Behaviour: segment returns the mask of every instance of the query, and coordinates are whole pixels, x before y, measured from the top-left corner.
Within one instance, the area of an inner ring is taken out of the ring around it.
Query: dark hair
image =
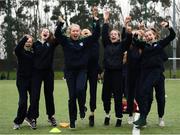
[[[50,30],[49,33],[49,37],[47,38],[47,42],[51,44],[55,44],[55,39],[53,34]]]

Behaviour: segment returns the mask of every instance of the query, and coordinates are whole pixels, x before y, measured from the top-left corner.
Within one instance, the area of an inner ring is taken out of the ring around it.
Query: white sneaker
[[[129,116],[128,119],[128,124],[133,124],[134,118],[133,116]]]
[[[163,118],[159,118],[159,125],[160,127],[164,127],[165,126],[165,122],[164,122]]]
[[[20,129],[20,124],[18,124],[14,123],[13,125],[13,129],[16,130]]]

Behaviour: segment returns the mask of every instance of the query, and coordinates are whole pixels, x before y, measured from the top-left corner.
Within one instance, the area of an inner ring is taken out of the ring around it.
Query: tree
[[[1,28],[6,27],[4,31],[3,37],[5,38],[3,39],[6,39],[4,43],[6,51],[7,51],[6,67],[7,71],[7,79],[9,79],[9,75],[10,71],[12,68],[12,64],[11,64],[13,60],[13,47],[15,43],[14,37],[13,34],[12,25],[13,27],[13,21],[14,21],[12,17],[11,6],[12,8],[12,1],[8,0],[7,1],[7,5],[6,3],[5,11],[6,15],[4,19],[4,26],[1,26],[3,27]]]
[[[169,7],[171,6],[171,1],[169,0],[148,0],[150,1],[144,0],[130,0],[130,4],[132,7],[131,11],[130,12],[131,17],[132,15],[133,20],[136,20],[138,22],[142,20],[145,21],[146,25],[148,23],[154,23],[158,24],[164,19],[168,19],[166,20],[170,19],[170,16],[163,16],[165,17],[160,16],[160,15],[156,8],[159,1],[160,3],[161,1],[161,4],[164,9],[164,10]],[[158,26],[159,28],[159,25]]]
[[[3,53],[7,54],[5,60],[6,62],[7,78],[9,78],[9,72],[13,70],[15,66],[16,60],[14,54],[13,56],[13,51],[16,44],[24,34],[30,34],[31,31],[33,31],[33,29],[29,29],[29,27],[32,28],[35,28],[36,32],[31,32],[34,33],[34,37],[37,38],[38,29],[39,29],[36,22],[37,22],[38,18],[36,12],[37,14],[37,8],[35,8],[33,16],[30,10],[30,12],[29,13],[28,9],[33,7],[35,3],[33,2],[36,0],[30,1],[25,1],[23,0],[16,2],[16,0],[6,0],[5,7],[4,5],[4,10],[5,14],[3,23],[1,24],[2,34],[2,38],[1,44],[3,40],[3,42],[5,47],[5,52]],[[34,16],[36,17],[31,17]]]

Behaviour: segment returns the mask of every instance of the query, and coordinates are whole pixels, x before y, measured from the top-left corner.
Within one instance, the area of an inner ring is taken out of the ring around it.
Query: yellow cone
[[[60,131],[58,128],[54,128],[49,131],[51,133],[61,133],[61,129]]]

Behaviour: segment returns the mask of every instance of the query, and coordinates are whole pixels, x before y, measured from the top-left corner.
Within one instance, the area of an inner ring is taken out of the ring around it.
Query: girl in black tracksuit
[[[149,104],[150,99],[151,101],[152,89],[153,85],[158,81],[161,75],[163,67],[163,61],[162,63],[161,53],[162,49],[168,45],[175,37],[176,34],[172,28],[169,28],[169,26],[167,22],[163,22],[162,25],[164,27],[168,27],[168,28],[170,32],[169,36],[168,36],[162,40],[155,42],[152,41],[156,39],[154,38],[151,38],[153,34],[153,37],[157,36],[156,35],[152,30],[150,30],[146,32],[149,37],[151,43],[149,43],[142,41],[136,39],[138,38],[133,38],[134,44],[135,45],[143,50],[142,52],[141,61],[141,66],[140,83],[141,85],[139,98],[139,102],[140,116],[138,120],[133,123],[139,127],[146,125],[146,120],[148,112]]]
[[[88,83],[89,81],[89,86],[90,100],[89,104],[90,106],[90,110],[91,112],[89,118],[89,126],[92,127],[94,126],[94,112],[96,108],[96,103],[97,87],[97,81],[98,77],[99,63],[98,65],[99,59],[99,42],[92,44],[87,51],[88,55],[87,73],[87,79],[85,87],[86,93],[87,96],[87,89]],[[87,29],[83,29],[81,32],[81,36],[84,37],[90,36],[92,33]]]
[[[54,117],[55,112],[54,99],[53,93],[54,91],[54,80],[53,61],[54,53],[55,49],[58,44],[57,43],[53,37],[53,35],[47,28],[43,28],[41,34],[41,40],[37,40],[33,45],[34,55],[33,69],[32,84],[32,93],[31,91],[32,97],[31,104],[32,106],[30,115],[27,119],[28,124],[32,127],[30,128],[36,129],[36,120],[39,116],[39,107],[40,93],[42,82],[44,82],[44,92],[46,108],[46,113],[48,116],[48,121],[52,126],[56,126],[56,121]]]
[[[163,67],[158,81],[153,86],[152,91],[154,90],[153,89],[154,87],[155,93],[155,95],[157,103],[157,107],[159,119],[159,123],[158,123],[160,127],[166,126],[165,125],[163,118],[165,109],[165,78],[164,73],[163,75],[165,69],[164,68],[164,64],[168,59],[168,57],[164,50],[162,50],[161,53],[161,57],[163,64],[162,62]],[[152,92],[151,95],[149,102],[149,107],[148,112],[150,112],[151,107],[153,100],[153,92]]]
[[[80,27],[77,25],[72,25],[70,28],[70,33],[74,33],[76,30],[76,34],[70,34],[70,38],[64,35],[63,36],[62,29],[63,23],[62,19],[57,28],[55,34],[56,37],[63,48],[65,61],[65,76],[68,88],[69,94],[69,99],[68,103],[69,109],[70,124],[70,128],[75,128],[75,122],[77,118],[77,109],[76,100],[78,100],[79,107],[80,113],[80,118],[84,119],[85,115],[85,86],[87,74],[87,70],[88,56],[87,51],[88,47],[89,47],[98,41],[100,33],[100,28],[98,19],[96,17],[93,22],[94,29],[91,36],[90,36],[86,38],[79,39],[80,31]]]
[[[140,49],[136,47],[131,45],[128,51],[127,52],[127,111],[129,115],[128,122],[130,124],[132,124],[133,120],[134,103],[135,97],[137,93],[139,85],[139,81],[140,67],[140,61],[141,51]],[[125,28],[123,28],[123,33],[124,33],[126,33],[125,32]],[[122,33],[122,40],[124,36],[124,34],[123,35]],[[140,34],[139,37],[141,37]]]
[[[17,116],[14,120],[14,129],[19,129],[20,125],[21,124],[22,124],[25,118],[25,117],[29,115],[29,110],[27,113],[27,109],[28,91],[30,95],[31,88],[32,74],[33,57],[32,44],[32,37],[29,36],[29,35],[25,35],[18,44],[15,49],[15,54],[17,57],[18,62],[17,73],[16,85],[18,89],[19,95],[19,100],[18,107]],[[31,94],[30,97],[31,99]],[[30,108],[29,106],[29,108],[28,111]]]
[[[117,118],[116,127],[120,127],[121,126],[122,118],[122,96],[123,92],[121,88],[122,78],[122,71],[123,57],[123,53],[128,49],[131,42],[132,35],[127,33],[126,38],[120,42],[120,33],[116,30],[112,30],[109,37],[109,23],[108,25],[109,12],[106,12],[104,18],[105,23],[104,23],[102,31],[102,40],[104,48],[104,70],[105,68],[104,75],[104,79],[102,93],[102,98],[104,109],[105,113],[106,111],[106,116],[104,122],[105,125],[109,125],[110,117],[109,113],[111,109],[111,96],[113,92],[113,94],[115,105],[115,114]]]

